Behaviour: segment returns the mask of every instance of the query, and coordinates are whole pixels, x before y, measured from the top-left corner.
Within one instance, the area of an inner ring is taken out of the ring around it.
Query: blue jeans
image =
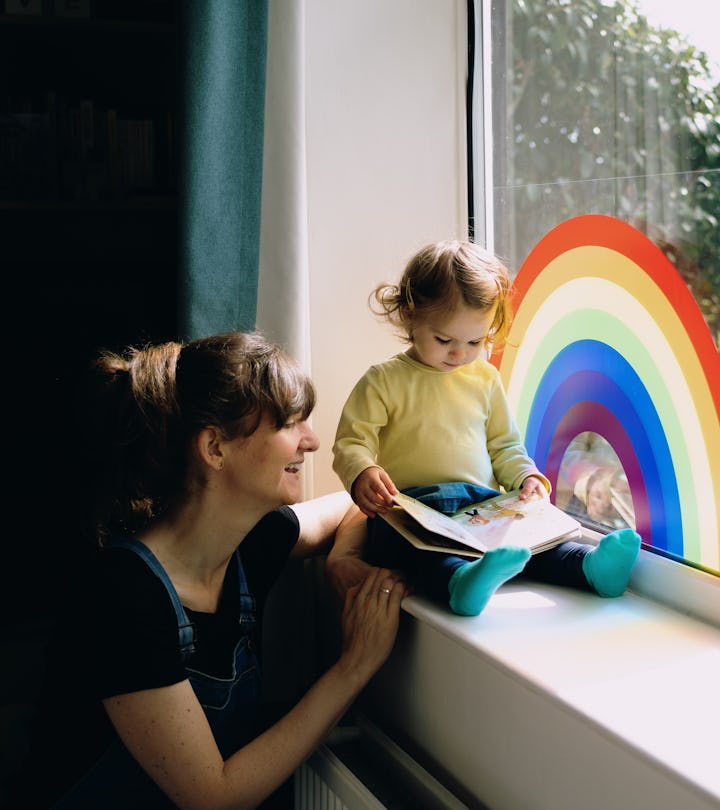
[[[381,518],[368,519],[368,538],[364,558],[371,564],[401,570],[408,578],[410,583],[432,598],[447,604],[449,596],[448,583],[457,569],[472,560],[458,555],[423,551],[414,547]],[[520,576],[549,584],[565,586],[588,591],[592,590],[583,572],[582,559],[593,547],[570,540],[557,546],[532,556]],[[470,505],[481,502],[500,493],[495,490],[463,482],[449,482],[404,489],[404,493],[445,514],[450,514]]]

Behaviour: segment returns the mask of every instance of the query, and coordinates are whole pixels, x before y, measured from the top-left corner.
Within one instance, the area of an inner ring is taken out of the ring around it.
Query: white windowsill
[[[460,617],[419,596],[405,599],[401,631],[395,651],[364,697],[367,712],[400,734],[465,792],[494,810],[540,810],[628,808],[635,810],[720,809],[720,700],[720,579],[642,551],[629,591],[620,599],[603,599],[595,595],[518,580],[500,588],[479,617]],[[668,596],[669,604],[657,602],[659,594]]]

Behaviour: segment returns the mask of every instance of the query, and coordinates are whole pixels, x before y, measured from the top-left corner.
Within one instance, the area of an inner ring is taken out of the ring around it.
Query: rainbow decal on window
[[[499,369],[529,453],[555,486],[562,458],[571,440],[582,431],[595,431],[613,446],[626,473],[632,494],[637,528],[645,543],[713,571],[720,571],[720,357],[704,318],[678,272],[655,244],[634,228],[611,217],[592,215],[570,219],[547,234],[530,254],[513,283],[515,318],[504,351],[492,359]]]

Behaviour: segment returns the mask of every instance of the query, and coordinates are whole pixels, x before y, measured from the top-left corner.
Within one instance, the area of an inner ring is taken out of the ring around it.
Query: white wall
[[[465,140],[466,0],[270,0],[262,229],[257,327],[287,348],[311,373],[320,395],[311,421],[322,442],[319,452],[306,457],[303,498],[324,494],[342,487],[332,468],[331,448],[340,411],[353,384],[368,366],[399,350],[402,345],[368,309],[367,298],[378,281],[397,279],[409,256],[428,241],[467,235],[466,144]],[[307,683],[307,671],[296,662],[304,660],[312,671],[310,630],[302,570],[291,569],[269,601],[266,614],[265,681],[270,699],[292,700]]]
[[[306,0],[306,65],[311,368],[320,398],[312,420],[322,444],[313,461],[312,494],[319,495],[341,487],[331,467],[331,447],[340,410],[353,384],[369,364],[379,361],[402,347],[391,331],[368,310],[367,297],[378,282],[396,280],[409,256],[425,243],[442,238],[464,237],[467,233],[467,199],[465,137],[466,3],[458,0]]]

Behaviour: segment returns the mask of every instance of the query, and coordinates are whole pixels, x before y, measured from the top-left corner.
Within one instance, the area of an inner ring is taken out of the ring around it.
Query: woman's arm
[[[343,643],[340,658],[313,686],[292,710],[267,731],[223,762],[208,723],[188,681],[171,686],[112,697],[104,701],[107,712],[124,743],[143,768],[180,808],[203,810],[255,807],[283,783],[320,744],[390,653],[397,633],[400,603],[405,589],[388,570],[372,568],[362,586],[349,589],[343,613]]]
[[[364,561],[362,557],[367,535],[367,519],[357,506],[353,505],[338,528],[333,546],[325,560],[325,576],[334,598],[339,606],[343,605],[348,590],[363,583],[374,567]]]
[[[292,505],[291,508],[298,517],[300,528],[298,540],[291,553],[291,557],[298,558],[308,557],[327,552],[332,545],[335,534],[348,512],[353,506],[352,501],[348,493],[341,491],[330,494]]]
[[[329,552],[325,564],[326,578],[338,607],[342,607],[348,590],[352,587],[362,584],[373,567],[363,560],[362,556],[367,534],[367,519],[346,493],[338,492],[292,506],[300,522],[300,536],[291,554],[294,557],[306,557],[315,554]]]

